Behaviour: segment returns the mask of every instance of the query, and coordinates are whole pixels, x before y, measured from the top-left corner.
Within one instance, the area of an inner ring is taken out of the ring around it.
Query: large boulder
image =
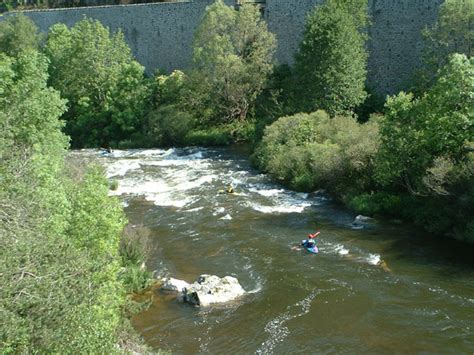
[[[224,303],[231,301],[245,294],[245,290],[241,286],[236,278],[228,276],[222,278],[213,275],[201,275],[196,282],[183,289],[182,296],[184,301],[199,306],[206,306],[211,304]]]

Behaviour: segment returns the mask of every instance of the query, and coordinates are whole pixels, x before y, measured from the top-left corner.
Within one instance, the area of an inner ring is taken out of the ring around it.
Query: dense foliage
[[[435,82],[437,74],[448,62],[449,55],[455,53],[464,54],[469,57],[474,56],[474,29],[473,25],[474,21],[474,0],[446,0],[440,7],[438,19],[431,27],[427,28],[422,32],[425,40],[425,47],[423,57],[423,66],[421,70],[418,74],[417,83],[417,91],[424,91]]]
[[[244,5],[237,11],[230,7],[225,5],[222,0],[218,0],[209,7],[195,35],[193,60],[195,69],[189,74],[189,87],[187,100],[191,109],[198,112],[200,120],[209,120],[216,123],[228,123],[238,120],[242,121],[252,115],[257,97],[262,90],[272,69],[272,57],[276,47],[275,36],[267,30],[267,26],[261,17],[258,7],[251,5]]]
[[[472,146],[474,135],[474,59],[459,54],[451,55],[449,62],[437,75],[438,79],[430,89],[420,99],[414,99],[412,94],[401,93],[387,101],[387,113],[381,124],[381,134],[382,144],[378,156],[376,179],[385,190],[397,195],[410,194],[409,203],[411,208],[406,214],[430,230],[440,234],[455,234],[458,238],[468,239],[474,224],[474,193],[473,189],[474,179]]]
[[[303,37],[295,62],[296,87],[299,107],[301,111],[309,112],[319,109],[324,109],[332,116],[349,112],[364,101],[367,95],[365,91],[366,70],[368,57],[365,43],[367,38],[363,28],[367,22],[367,2],[354,0],[348,3],[340,0],[328,0],[323,5],[315,7],[308,17],[306,21]]]
[[[397,96],[388,99],[386,106],[386,115],[381,125],[382,145],[379,157],[378,179],[383,185],[392,184],[401,185],[410,192],[423,193],[426,187],[423,181],[428,169],[432,168],[435,161],[442,158],[455,164],[466,158],[466,144],[474,139],[474,104],[472,100],[474,96],[474,58],[469,59],[462,55],[453,55],[450,61],[439,74],[439,78],[432,88],[421,98],[415,100],[411,94],[401,93]]]
[[[35,50],[39,49],[39,45],[41,37],[38,33],[38,29],[30,19],[23,15],[18,15],[9,17],[5,20],[0,22],[0,52],[10,56],[16,56],[27,49],[31,49]]]
[[[0,347],[3,353],[112,353],[118,351],[119,331],[123,323],[122,308],[125,301],[125,291],[128,287],[126,275],[131,264],[123,261],[119,251],[120,236],[126,220],[118,200],[108,197],[108,183],[101,169],[93,168],[79,174],[72,174],[78,166],[65,166],[64,161],[69,139],[61,130],[64,123],[59,119],[66,109],[66,101],[60,98],[59,92],[47,86],[47,57],[28,47],[13,57],[0,53],[0,284]]]
[[[96,21],[84,19],[70,29],[61,24],[53,25],[48,35],[45,51],[51,62],[50,69],[50,84],[68,100],[68,110],[64,117],[66,121],[66,132],[71,136],[74,147],[116,145],[120,141],[128,138],[142,128],[149,96],[149,90],[144,78],[144,68],[134,60],[129,48],[120,32],[110,36],[109,30]]]
[[[375,157],[379,145],[378,126],[375,118],[365,124],[359,124],[353,117],[337,116],[331,119],[325,111],[319,111],[309,114],[299,114],[281,118],[266,129],[260,145],[257,149],[254,158],[260,168],[267,172],[272,176],[298,190],[311,191],[317,189],[324,188],[343,196],[353,191],[366,191],[372,184],[372,175]]]

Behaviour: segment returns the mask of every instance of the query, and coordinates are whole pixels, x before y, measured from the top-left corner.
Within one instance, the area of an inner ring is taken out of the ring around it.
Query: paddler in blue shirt
[[[320,231],[315,232],[317,233],[312,234],[308,234],[308,239],[305,241],[303,245],[307,248],[313,248],[315,245],[316,244],[315,239],[320,233]]]

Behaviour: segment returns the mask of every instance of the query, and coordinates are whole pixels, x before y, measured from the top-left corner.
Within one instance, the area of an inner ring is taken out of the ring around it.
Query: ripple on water
[[[311,303],[316,297],[324,291],[329,291],[327,290],[317,290],[315,289],[306,297],[302,300],[294,304],[287,307],[287,311],[281,314],[267,323],[264,329],[269,336],[260,346],[256,351],[256,354],[273,354],[276,346],[284,341],[290,334],[290,329],[284,324],[289,321],[303,316],[309,313],[311,309]]]

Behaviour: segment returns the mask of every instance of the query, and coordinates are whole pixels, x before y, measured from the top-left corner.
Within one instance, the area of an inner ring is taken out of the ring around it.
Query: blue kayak
[[[308,246],[307,243],[308,240],[303,240],[301,243],[302,246],[309,252],[315,254],[319,253],[319,251],[316,245],[315,245],[311,247]]]

